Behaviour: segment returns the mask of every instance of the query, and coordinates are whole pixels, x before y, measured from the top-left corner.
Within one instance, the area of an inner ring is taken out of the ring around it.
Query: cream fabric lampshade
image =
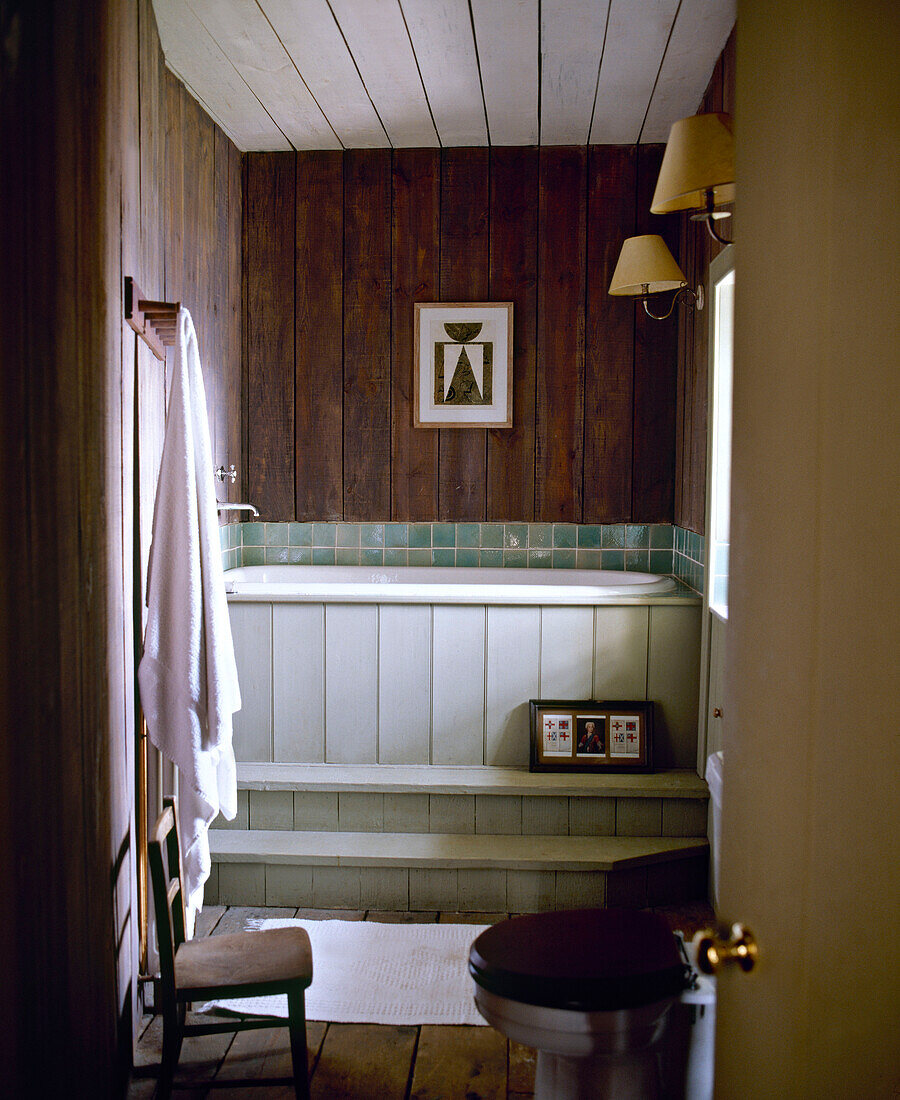
[[[627,238],[623,243],[609,289],[609,295],[639,296],[648,293],[656,293],[677,289],[685,285],[686,280],[680,268],[660,235],[649,234]]]
[[[680,210],[706,208],[706,190],[712,190],[714,206],[733,201],[735,197],[733,123],[730,115],[719,113],[708,113],[685,118],[672,125],[651,206],[651,213],[662,214]]]

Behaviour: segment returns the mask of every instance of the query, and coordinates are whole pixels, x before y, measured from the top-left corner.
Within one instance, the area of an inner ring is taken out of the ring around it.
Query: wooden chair
[[[294,1087],[297,1098],[309,1099],[304,992],[313,979],[310,939],[302,927],[243,932],[186,941],[183,884],[175,799],[167,798],[148,845],[159,946],[163,1027],[163,1048],[158,1097],[169,1097],[184,1036],[217,1033],[264,1027],[289,1027]],[[284,993],[288,996],[289,1019],[270,1017],[230,1018],[202,1024],[186,1024],[187,1003],[226,997],[249,997]],[[258,1085],[277,1083],[271,1078],[242,1083]],[[291,1079],[280,1079],[279,1084],[289,1083]]]

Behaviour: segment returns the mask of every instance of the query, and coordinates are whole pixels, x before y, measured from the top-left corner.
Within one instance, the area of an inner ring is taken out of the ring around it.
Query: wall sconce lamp
[[[614,296],[630,296],[638,298],[643,302],[645,312],[654,319],[663,320],[670,316],[678,302],[690,306],[695,305],[699,311],[703,308],[703,286],[699,285],[696,291],[688,287],[683,273],[662,238],[652,234],[627,238],[623,243],[608,293]],[[662,314],[652,313],[648,305],[649,296],[675,290],[669,310]]]
[[[732,243],[716,231],[714,221],[731,216],[729,211],[716,211],[715,206],[733,201],[735,197],[733,123],[730,115],[719,113],[707,113],[688,117],[674,123],[671,128],[651,206],[651,213],[663,214],[681,210],[698,210],[691,220],[704,221],[711,236],[718,242],[726,245]]]

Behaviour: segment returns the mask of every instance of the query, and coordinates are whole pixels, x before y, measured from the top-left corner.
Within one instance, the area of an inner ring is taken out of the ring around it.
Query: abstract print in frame
[[[414,427],[464,428],[469,427],[512,428],[512,389],[513,303],[415,303],[414,370]]]

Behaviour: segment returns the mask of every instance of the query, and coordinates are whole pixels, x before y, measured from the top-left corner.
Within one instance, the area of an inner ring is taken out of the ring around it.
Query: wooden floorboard
[[[453,1100],[526,1100],[534,1094],[535,1051],[507,1040],[489,1027],[332,1024],[309,1022],[306,1030],[313,1100]],[[288,1086],[207,1088],[205,1083],[215,1078],[247,1080],[291,1075],[288,1030],[270,1029],[185,1039],[176,1082],[186,1087],[176,1093],[177,1100],[227,1100],[248,1095],[253,1100],[276,1100],[294,1095]],[[435,911],[393,912],[209,906],[198,916],[197,935],[217,935],[246,929],[248,921],[265,918],[369,920],[393,923],[445,923],[490,924],[506,918],[506,913],[439,913]],[[135,1059],[135,1076],[128,1093],[128,1100],[152,1100],[161,1053],[162,1018],[147,1016],[143,1019]],[[715,923],[713,909],[703,901],[657,909],[674,929],[681,929],[689,939],[699,928]]]
[[[409,1026],[354,1024],[331,1024],[328,1028],[320,1056],[311,1079],[311,1100],[405,1100],[420,1028]]]
[[[449,1100],[456,1097],[472,1100],[507,1100],[507,1040],[492,1028],[477,1026],[444,1026],[422,1025],[415,1060],[410,1100]]]

